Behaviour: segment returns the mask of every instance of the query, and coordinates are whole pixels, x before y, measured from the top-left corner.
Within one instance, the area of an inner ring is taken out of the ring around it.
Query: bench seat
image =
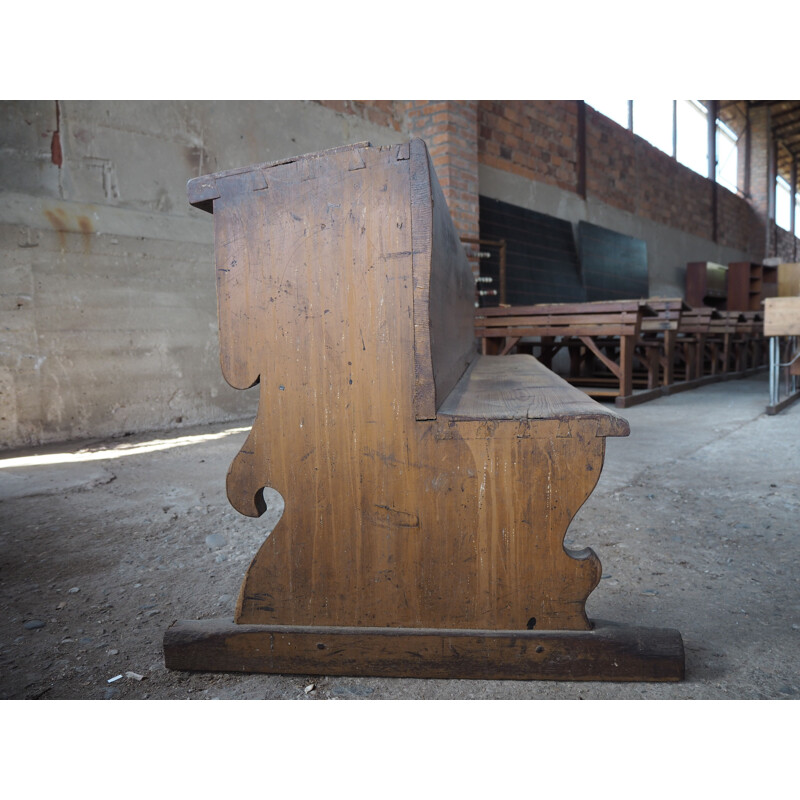
[[[629,427],[626,420],[597,402],[540,363],[535,357],[524,354],[513,354],[504,357],[478,356],[471,364],[439,409],[439,416],[462,420],[557,420],[578,419],[593,420],[598,423],[597,436],[624,436],[629,434]]]

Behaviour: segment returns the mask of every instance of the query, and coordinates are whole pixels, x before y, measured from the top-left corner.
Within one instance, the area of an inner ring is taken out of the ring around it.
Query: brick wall
[[[750,204],[765,225],[767,220],[770,206],[769,155],[769,109],[762,107],[757,107],[750,110],[750,125],[751,143],[750,166]]]
[[[404,116],[407,133],[413,138],[422,138],[426,142],[452,217],[460,236],[475,238],[479,236],[478,140],[477,101],[410,101],[404,104]]]
[[[635,137],[615,122],[587,107],[586,111],[587,185],[587,195],[600,199],[612,206],[636,214],[636,194],[633,190],[637,157],[635,146]]]
[[[478,108],[478,154],[480,163],[572,191],[577,191],[577,103],[558,101],[480,101]]]
[[[356,114],[427,142],[455,224],[462,236],[477,237],[479,228],[478,193],[478,165],[486,165],[571,192],[579,192],[578,109],[577,101],[319,101],[328,107],[344,113]],[[767,148],[769,121],[766,109],[751,110],[750,202],[718,185],[716,192],[717,217],[715,226],[712,183],[587,105],[585,175],[587,196],[610,206],[696,236],[749,252],[755,261],[778,251],[782,255],[795,249],[790,236],[767,224],[769,205],[769,169]]]
[[[754,255],[758,261],[758,255],[764,252],[766,240],[764,226],[757,212],[743,199],[723,187],[718,186],[718,240],[720,244],[743,250]]]
[[[775,253],[769,255],[777,255],[783,262],[790,263],[796,263],[800,257],[800,246],[796,237],[793,237],[791,233],[778,226],[773,224],[775,247]]]

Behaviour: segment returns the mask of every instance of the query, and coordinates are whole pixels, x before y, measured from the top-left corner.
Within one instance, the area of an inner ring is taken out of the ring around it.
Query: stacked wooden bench
[[[682,314],[690,308],[681,298],[667,298],[653,297],[646,300],[646,306],[654,312],[654,317],[647,316],[642,320],[641,335],[636,345],[636,351],[645,367],[646,386],[651,392],[659,387],[663,390],[674,382],[674,372],[676,353],[676,343]]]
[[[264,512],[263,486],[282,494],[286,511],[247,569],[233,619],[178,621],[164,635],[165,662],[172,669],[344,675],[593,680],[679,680],[683,675],[683,647],[678,631],[632,627],[587,619],[584,602],[600,580],[600,562],[592,550],[568,551],[562,543],[569,523],[593,490],[602,469],[606,437],[628,435],[628,424],[526,354],[494,358],[477,353],[473,327],[475,282],[422,140],[391,147],[352,146],[199,178],[189,183],[190,202],[214,214],[222,370],[230,385],[242,389],[258,385],[259,409],[251,433],[230,467],[226,489],[232,505],[253,518]],[[632,311],[632,335],[638,335],[639,312]]]
[[[719,377],[723,379],[730,377],[736,372],[736,363],[737,327],[743,316],[741,312],[721,310],[715,313],[710,320],[707,334],[704,344],[704,374]]]
[[[570,304],[544,304],[483,308],[475,311],[475,331],[482,343],[482,353],[504,355],[532,338],[540,349],[540,359],[549,366],[555,353],[562,347],[570,351],[569,382],[583,387],[594,397],[613,398],[617,406],[624,407],[647,398],[633,393],[633,378],[634,362],[644,319],[661,326],[657,315],[643,299]],[[607,371],[608,377],[598,377],[594,370],[586,367],[590,358],[599,361]]]
[[[652,298],[568,304],[542,304],[478,308],[475,313],[475,328],[483,353],[501,355],[517,352],[530,352],[551,368],[554,357],[562,348],[569,350],[568,381],[598,399],[613,399],[618,407],[626,407],[662,396],[734,377],[743,377],[764,365],[766,348],[761,317],[758,312],[728,312],[705,306],[690,308],[682,298]]]
[[[740,314],[736,326],[736,336],[734,340],[734,349],[735,371],[742,374],[750,374],[766,364],[766,340],[764,336],[764,320],[762,312],[752,311],[745,311]]]
[[[714,308],[704,306],[700,307],[692,307],[682,312],[678,328],[676,345],[676,362],[674,372],[675,379],[667,391],[672,392],[696,387],[705,383],[704,362],[705,342],[709,332],[711,320],[717,313]]]

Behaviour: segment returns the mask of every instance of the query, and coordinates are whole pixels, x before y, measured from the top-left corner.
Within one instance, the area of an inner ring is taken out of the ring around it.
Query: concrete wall
[[[212,217],[187,205],[185,189],[187,179],[203,174],[369,139],[375,145],[403,141],[396,129],[310,102],[0,102],[0,448],[167,428],[194,423],[239,418],[254,414],[257,390],[242,392],[229,388],[220,375],[217,340]]]

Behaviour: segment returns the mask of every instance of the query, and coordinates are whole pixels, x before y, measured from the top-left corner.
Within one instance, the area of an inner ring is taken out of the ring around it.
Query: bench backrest
[[[568,336],[572,335],[609,336],[638,336],[643,315],[649,313],[643,300],[624,300],[569,304],[538,304],[526,306],[494,307],[480,308],[475,311],[475,322],[477,335],[512,336]]]
[[[683,312],[680,319],[679,328],[679,333],[686,334],[704,334],[708,333],[711,317],[718,318],[718,312],[711,307],[703,306],[691,308]]]
[[[690,307],[680,298],[647,298],[647,305],[656,315],[655,319],[647,317],[642,320],[642,331],[649,333],[664,331],[677,331],[679,326],[682,312]]]
[[[369,394],[371,406],[401,404],[400,413],[419,419],[435,419],[436,411],[477,353],[473,331],[474,279],[464,250],[455,231],[424,142],[416,140],[398,146],[376,147],[363,143],[198,178],[188,183],[189,202],[214,214],[221,361],[224,377],[235,388],[247,388],[259,381],[270,380],[267,402],[281,400],[281,393],[307,386],[325,395],[328,411],[348,402],[349,388],[357,381],[359,392]]]
[[[736,326],[737,333],[744,336],[753,337],[757,337],[763,335],[763,316],[761,312],[755,311],[743,311]]]
[[[743,317],[742,313],[737,311],[724,311],[718,311],[716,317],[712,317],[709,323],[709,334],[716,335],[732,334],[736,332],[738,323]]]

